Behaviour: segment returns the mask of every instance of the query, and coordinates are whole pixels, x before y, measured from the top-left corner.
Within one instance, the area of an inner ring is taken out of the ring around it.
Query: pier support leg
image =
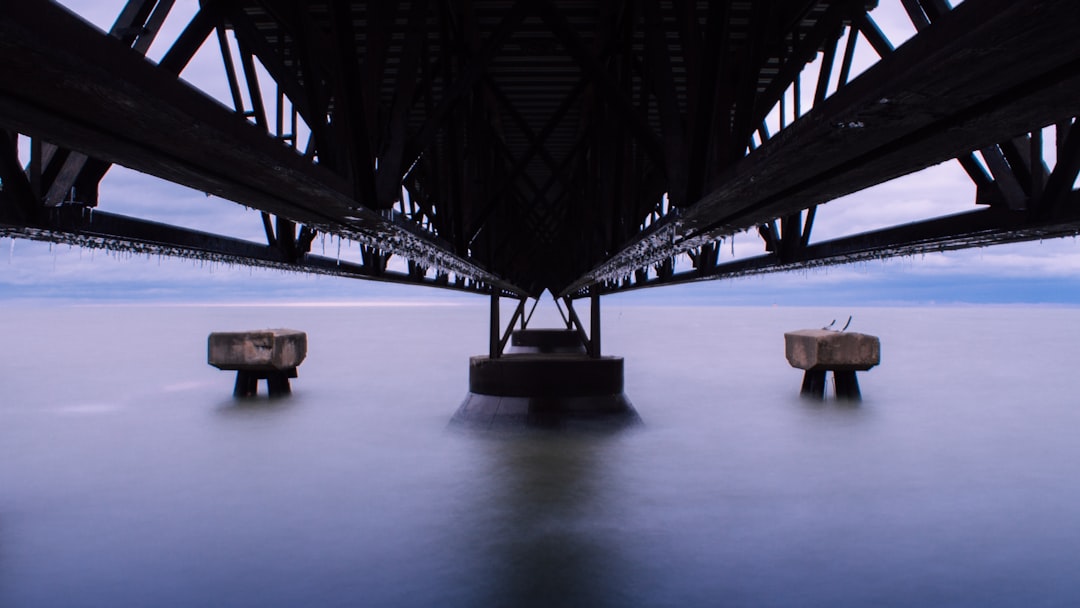
[[[852,401],[857,401],[861,400],[861,395],[855,371],[835,371],[833,372],[836,395],[838,399],[844,399]]]
[[[291,394],[290,378],[296,378],[298,374],[296,368],[268,371],[238,370],[234,392],[234,396],[238,398],[245,398],[257,396],[259,380],[266,379],[268,394],[271,398],[286,396]]]
[[[838,400],[861,401],[861,394],[856,375],[857,371],[866,371],[880,364],[880,341],[878,337],[865,334],[825,329],[811,329],[785,333],[785,355],[791,366],[805,371],[801,392],[803,396],[823,399],[825,390],[825,376],[827,372],[832,372],[836,396]]]
[[[499,295],[497,288],[493,286],[490,301],[490,307],[489,320],[490,324],[489,333],[489,359],[497,359],[501,354],[500,341],[500,333],[501,329],[500,320]]]
[[[295,369],[288,371],[281,371],[269,372],[267,375],[267,381],[268,393],[271,398],[285,396],[291,394],[290,377],[296,377]]]
[[[805,397],[823,400],[825,395],[826,371],[823,370],[805,371],[801,391],[801,395]]]
[[[593,284],[590,289],[590,322],[589,355],[593,358],[599,358],[601,355],[601,322],[600,293],[598,284]]]
[[[234,397],[242,398],[255,396],[257,392],[257,385],[259,378],[257,372],[245,370],[238,370],[234,391]]]
[[[273,397],[290,395],[291,391],[289,379],[297,377],[297,366],[306,358],[307,346],[307,333],[288,329],[270,329],[235,332],[213,332],[208,336],[207,363],[219,369],[237,372],[234,393],[235,398],[246,398],[256,396],[258,380],[266,379],[269,396]]]

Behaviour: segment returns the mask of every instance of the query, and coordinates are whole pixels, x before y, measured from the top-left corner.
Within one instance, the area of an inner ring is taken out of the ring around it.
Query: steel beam
[[[727,171],[716,177],[703,198],[680,214],[669,216],[563,290],[563,294],[576,293],[593,282],[631,273],[634,269],[759,224],[922,169],[1080,113],[1080,46],[1074,28],[1061,25],[1080,22],[1080,4],[1070,0],[1015,2],[1008,0],[970,0],[935,20],[934,25],[908,41]]]
[[[485,294],[488,289],[476,283],[451,283],[438,277],[428,278],[393,271],[373,272],[368,266],[322,256],[303,254],[291,257],[282,252],[281,248],[135,218],[69,205],[51,209],[37,209],[38,216],[28,221],[26,216],[4,204],[0,209],[0,236],[125,252],[139,255],[180,257],[216,263],[262,267],[297,272],[374,280],[384,282],[419,285]],[[0,202],[8,202],[1,195]]]
[[[407,257],[435,258],[443,268],[518,294],[525,292],[451,252],[449,247],[416,228],[374,212],[351,197],[352,185],[342,177],[311,162],[212,99],[148,61],[118,41],[102,36],[97,30],[52,2],[26,2],[4,7],[0,19],[0,125],[71,149],[311,226],[321,231],[379,244],[380,248]]]
[[[678,273],[666,278],[659,278],[627,285],[606,285],[602,293],[614,293],[644,288],[820,267],[993,245],[1080,235],[1080,194],[1074,192],[1069,198],[1068,211],[1060,213],[1053,220],[1025,219],[1023,215],[1003,209],[989,208],[826,241],[806,247],[798,260],[788,261],[774,254],[742,259],[720,264],[709,270]]]

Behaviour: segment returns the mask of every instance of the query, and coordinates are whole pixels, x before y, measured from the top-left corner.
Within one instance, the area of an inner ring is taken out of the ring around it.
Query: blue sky
[[[756,305],[875,305],[949,303],[1031,303],[1080,304],[1080,243],[1070,238],[897,259],[847,266],[639,291],[614,297],[620,302]],[[37,299],[195,301],[352,301],[366,299],[421,300],[478,297],[437,290],[267,270],[207,264],[179,259],[150,259],[0,237],[0,299],[27,300]],[[954,160],[832,202],[819,209],[813,238],[821,240],[919,219],[974,209],[974,187]],[[229,202],[114,166],[101,185],[101,210],[147,218],[258,241],[264,240],[259,214]],[[228,96],[216,45],[207,45],[182,76],[227,104]],[[123,5],[123,0],[63,0],[64,4],[102,29],[107,29]],[[914,33],[897,0],[882,0],[873,17],[895,43]],[[156,60],[195,10],[197,0],[179,0],[149,56]],[[723,244],[723,260],[761,254],[764,246],[756,235],[742,234]],[[312,251],[337,256],[339,243],[330,238],[316,240]],[[854,71],[864,69],[877,58],[861,44]],[[356,246],[341,242],[341,258],[354,259],[359,254]],[[1046,144],[1052,147],[1052,131]]]

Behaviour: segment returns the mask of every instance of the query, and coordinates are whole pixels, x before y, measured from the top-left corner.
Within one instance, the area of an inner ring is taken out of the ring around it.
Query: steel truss
[[[1080,5],[1070,0],[968,0],[954,9],[944,0],[902,0],[917,35],[896,48],[872,19],[873,0],[568,2],[552,0],[366,2],[353,0],[205,0],[157,64],[144,58],[173,8],[172,0],[130,0],[106,36],[50,1],[5,4],[0,15],[0,234],[80,244],[479,291],[521,299],[547,291],[567,299],[659,285],[1073,234],[1080,228],[1074,184],[1080,164],[1080,138],[1072,127],[1080,109]],[[824,242],[810,240],[818,206],[838,197],[956,158],[977,186],[977,211]],[[265,246],[98,211],[98,185],[113,162],[260,210]],[[197,51],[206,44],[219,51],[232,108],[223,106],[180,78]],[[309,253],[318,234],[355,239],[364,245],[362,263],[341,263]],[[720,241],[746,229],[760,234],[765,254],[720,264]],[[855,79],[850,76],[857,47],[868,44],[881,59]],[[18,133],[30,137],[29,166],[19,164]],[[391,255],[409,260],[405,273],[389,269]],[[1047,137],[1055,137],[1055,163],[1043,158]],[[689,259],[694,270],[679,273],[676,257]]]

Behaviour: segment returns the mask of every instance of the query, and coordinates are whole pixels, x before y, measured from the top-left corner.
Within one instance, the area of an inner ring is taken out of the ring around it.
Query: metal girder
[[[69,205],[41,211],[38,217],[30,223],[19,217],[10,217],[8,213],[0,213],[0,236],[124,252],[138,255],[180,257],[216,263],[254,266],[287,271],[365,279],[394,283],[418,285],[478,293],[488,293],[491,287],[481,282],[450,282],[445,274],[430,278],[413,274],[382,270],[376,271],[371,266],[318,255],[306,254],[290,257],[280,248],[134,218]]]
[[[819,48],[826,46],[826,42],[838,36],[839,16],[843,14],[845,8],[837,3],[829,6],[826,13],[805,36],[802,40],[796,42],[791,56],[787,59],[766,91],[759,98],[751,119],[751,124],[760,124],[766,117],[777,97],[783,102],[785,91],[793,81],[797,82],[804,65],[812,61]],[[795,99],[798,104],[798,95]]]
[[[421,155],[432,143],[437,132],[441,128],[448,113],[454,108],[464,95],[475,87],[483,77],[489,64],[502,46],[525,17],[530,3],[526,0],[517,0],[508,14],[504,16],[496,30],[485,40],[481,49],[473,56],[463,72],[449,87],[436,109],[427,117],[419,130],[405,144],[404,157],[408,165]]]
[[[17,150],[18,143],[16,134],[0,130],[0,212],[11,221],[18,224],[23,224],[31,220],[39,211],[40,207],[37,203],[33,185],[30,178],[20,165]]]
[[[602,292],[612,293],[644,288],[820,267],[1001,244],[1080,235],[1080,195],[1074,192],[1070,198],[1069,211],[1060,214],[1053,220],[1024,220],[1008,210],[991,208],[938,218],[836,239],[807,246],[797,260],[785,260],[774,254],[742,259],[630,284],[606,283]],[[587,293],[579,292],[574,297],[585,297]]]
[[[636,272],[661,278],[642,285],[681,280],[673,262],[676,253],[692,253],[695,278],[717,277],[747,262],[718,265],[716,239],[759,225],[773,254],[749,265],[772,270],[843,258],[809,243],[817,204],[956,157],[978,186],[977,203],[989,203],[994,213],[919,224],[936,242],[981,244],[962,235],[995,218],[988,238],[1002,240],[1071,229],[1080,141],[1070,123],[1080,111],[1080,46],[1075,35],[1080,6],[1069,0],[968,0],[952,11],[944,0],[902,0],[918,34],[896,50],[870,17],[873,0],[815,0],[705,3],[698,0],[646,0],[630,3],[494,0],[484,2],[329,0],[304,4],[282,0],[205,0],[157,67],[140,56],[172,0],[130,0],[118,23],[144,24],[108,38],[49,1],[38,0],[0,9],[0,128],[31,136],[31,167],[24,178],[5,165],[5,231],[60,235],[64,228],[41,204],[65,203],[72,185],[84,204],[96,202],[96,179],[113,162],[261,210],[271,254],[301,265],[316,230],[363,243],[362,276],[385,276],[391,253],[408,259],[411,280],[435,264],[497,293],[576,295]],[[205,40],[217,35],[234,113],[175,77]],[[848,83],[858,40],[868,43],[882,60]],[[820,51],[823,55],[808,113],[798,103],[805,69]],[[1058,166],[1050,173],[1043,160],[1042,126],[1058,123]],[[278,93],[264,102],[257,61],[266,69]],[[147,223],[142,229],[186,242],[169,228]],[[844,243],[870,242],[893,251],[893,240],[847,238]],[[119,223],[113,236],[117,243],[138,242]],[[298,116],[312,132],[305,148],[298,140]],[[895,229],[917,248],[922,246],[918,231]],[[229,256],[231,240],[213,241]]]
[[[1072,188],[1080,171],[1080,129],[1076,128],[1074,124],[1067,132],[1062,141],[1058,154],[1058,162],[1046,181],[1039,204],[1034,211],[1037,218],[1052,219],[1076,206]]]
[[[347,164],[358,199],[371,201],[373,206],[384,206],[379,199],[379,179],[375,172],[374,118],[367,115],[374,112],[374,102],[368,102],[368,97],[372,97],[360,76],[363,70],[356,62],[354,44],[355,34],[352,27],[352,16],[344,2],[333,2],[333,36],[329,38],[333,51],[327,61],[334,76],[334,122],[341,126],[333,141],[339,147],[340,164]],[[301,24],[308,24],[307,6],[293,3],[293,13],[302,14]],[[315,59],[308,50],[306,70],[310,72],[315,70]],[[303,39],[312,40],[318,37],[309,25],[303,33]],[[329,148],[328,134],[324,134],[323,148]],[[320,124],[322,132],[329,131],[328,125]],[[302,49],[310,49],[310,44],[300,43]],[[312,82],[308,82],[308,89],[316,85]]]
[[[121,41],[140,54],[145,55],[172,7],[174,0],[129,0],[109,32],[109,35]],[[107,165],[103,166],[90,160],[84,153],[65,150],[52,154],[57,166],[50,171],[51,179],[41,198],[44,205],[48,207],[56,206],[68,199],[73,188],[79,183],[88,180],[94,184],[98,183],[108,169]],[[91,201],[86,202],[92,206],[96,203],[96,187],[94,187],[95,195]],[[84,177],[83,173],[91,174]]]
[[[585,44],[572,25],[548,0],[538,0],[537,5],[541,16],[585,72],[594,82],[597,91],[623,119],[643,147],[660,166],[664,166],[664,156],[663,145],[656,133],[647,123],[630,99],[626,96],[607,70],[601,65],[599,60]]]
[[[502,182],[486,200],[477,218],[473,220],[468,234],[470,242],[483,226],[484,222],[500,202],[504,201],[507,193],[512,189],[515,181],[524,170],[528,162],[538,155],[545,141],[563,119],[573,103],[577,101],[585,87],[586,81],[582,80],[576,85],[546,122],[542,130],[531,138],[530,146],[525,154],[515,160],[508,174],[504,177]]]
[[[669,196],[675,205],[680,206],[687,203],[687,150],[684,123],[677,96],[670,53],[665,33],[662,29],[663,19],[659,1],[647,0],[643,3],[645,27],[645,49],[646,61],[651,76],[655,83],[654,87],[662,129],[662,142],[664,147],[665,171],[668,177],[669,187]]]
[[[472,262],[453,254],[449,247],[416,228],[387,215],[374,212],[352,198],[352,185],[340,176],[313,163],[189,85],[151,63],[116,40],[103,37],[96,30],[58,6],[43,2],[26,2],[4,7],[0,26],[0,126],[57,143],[89,155],[300,222],[326,233],[342,235],[406,257],[435,260],[442,268],[515,293],[523,292]]]
[[[764,222],[924,168],[1080,113],[1080,49],[1074,29],[1061,24],[1080,23],[1080,4],[1067,0],[1042,0],[1019,3],[1008,0],[966,1],[890,54],[711,182],[706,195],[691,207],[672,214],[566,288],[563,293],[576,293],[589,284],[631,274],[635,269]]]
[[[411,165],[416,157],[406,158],[407,122],[410,107],[414,100],[414,94],[418,84],[417,71],[420,58],[424,20],[427,4],[427,0],[413,0],[408,21],[417,31],[406,34],[404,52],[398,67],[396,91],[389,115],[386,144],[380,152],[380,165],[377,175],[377,196],[381,206],[387,206],[400,197],[403,169]]]
[[[725,62],[721,49],[729,41],[730,29],[728,17],[729,2],[711,2],[706,17],[706,27],[700,36],[693,33],[697,30],[697,20],[692,18],[683,19],[683,46],[687,55],[687,62],[696,78],[688,82],[687,132],[689,140],[686,193],[687,202],[698,200],[701,196],[711,154],[726,147],[724,142],[713,142],[713,135],[719,122],[723,135],[728,135],[727,125],[722,123],[718,114],[726,109],[727,104],[722,101],[717,104],[717,98],[723,96],[719,82],[726,71],[733,68]]]

